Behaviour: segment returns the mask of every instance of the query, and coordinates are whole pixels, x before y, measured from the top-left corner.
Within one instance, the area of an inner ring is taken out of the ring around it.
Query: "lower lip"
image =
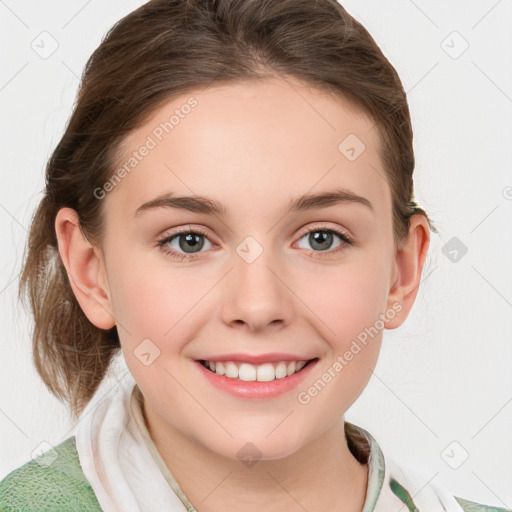
[[[278,396],[290,391],[299,385],[311,372],[318,361],[318,359],[311,361],[311,362],[298,372],[290,376],[285,377],[266,382],[254,381],[246,381],[230,378],[216,374],[205,367],[199,361],[195,361],[204,377],[214,386],[239,398],[250,399],[270,399]]]

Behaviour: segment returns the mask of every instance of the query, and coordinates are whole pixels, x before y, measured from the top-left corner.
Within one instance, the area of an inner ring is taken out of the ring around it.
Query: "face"
[[[334,426],[366,386],[380,350],[383,323],[401,306],[391,302],[389,292],[396,277],[391,195],[378,153],[379,138],[373,122],[344,100],[287,79],[267,79],[263,81],[218,85],[173,98],[125,140],[118,168],[129,169],[102,199],[106,223],[104,259],[110,305],[117,324],[124,357],[145,398],[145,410],[151,429],[175,434],[219,454],[233,459],[247,442],[255,444],[264,459],[277,459],[293,453]],[[214,374],[198,361],[215,361],[217,370],[232,360],[244,378],[268,378],[269,362],[280,377],[270,381],[254,382]],[[282,376],[292,361],[312,361],[292,376]]]

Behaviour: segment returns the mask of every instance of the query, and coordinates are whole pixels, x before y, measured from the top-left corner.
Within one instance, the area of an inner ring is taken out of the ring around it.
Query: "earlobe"
[[[89,320],[97,327],[103,329],[110,329],[116,324],[112,312],[107,281],[104,277],[105,269],[100,250],[92,245],[84,236],[80,228],[79,220],[76,211],[70,208],[61,208],[56,215],[55,224],[55,229],[57,237],[59,254],[66,270],[69,281],[75,295],[82,309]]]
[[[390,290],[388,296],[387,307],[399,312],[385,323],[385,328],[392,329],[399,327],[404,322],[413,306],[419,287],[422,272],[430,241],[430,234],[428,221],[424,215],[416,214],[411,217],[409,235],[406,241],[401,244],[396,253]]]

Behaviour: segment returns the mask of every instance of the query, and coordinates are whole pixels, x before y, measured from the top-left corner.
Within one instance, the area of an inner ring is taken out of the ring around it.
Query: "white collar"
[[[77,449],[82,468],[93,489],[104,512],[150,512],[164,508],[171,512],[197,512],[167,467],[152,440],[144,422],[141,404],[141,394],[131,375],[127,373],[115,387],[100,399],[93,399],[80,416],[75,436]],[[448,512],[462,512],[462,509],[452,495],[431,483],[423,476],[400,467],[389,458],[385,458],[376,440],[365,429],[346,422],[346,434],[356,433],[369,444],[367,495],[362,512],[403,512],[407,509],[411,512],[437,512],[441,510]]]

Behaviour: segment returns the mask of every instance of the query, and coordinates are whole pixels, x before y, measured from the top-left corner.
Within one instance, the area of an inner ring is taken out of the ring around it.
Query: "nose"
[[[256,260],[249,263],[235,253],[234,267],[225,281],[222,304],[222,317],[224,322],[231,327],[246,331],[261,333],[267,331],[275,332],[290,323],[293,312],[292,293],[286,284],[286,277],[283,271],[272,257],[271,251],[264,251]]]

